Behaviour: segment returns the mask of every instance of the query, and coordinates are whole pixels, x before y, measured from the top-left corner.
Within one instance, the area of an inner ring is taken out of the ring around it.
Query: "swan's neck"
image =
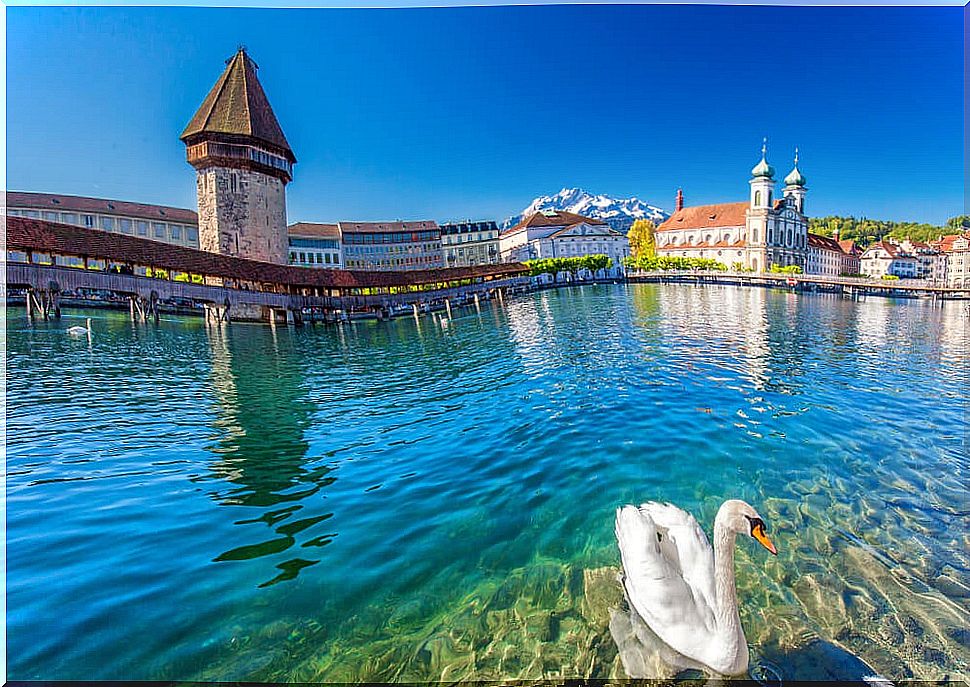
[[[714,564],[716,604],[715,614],[718,631],[727,641],[732,641],[728,638],[742,637],[736,589],[734,558],[735,542],[735,532],[717,520],[714,529]]]

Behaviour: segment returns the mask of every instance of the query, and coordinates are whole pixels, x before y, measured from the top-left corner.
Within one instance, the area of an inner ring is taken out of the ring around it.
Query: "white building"
[[[937,249],[944,258],[944,270],[942,282],[951,287],[959,287],[970,286],[970,232],[963,234],[957,234],[941,236],[938,240],[933,242],[933,247]]]
[[[630,255],[629,241],[626,235],[611,228],[606,222],[563,211],[546,210],[535,213],[500,235],[500,253],[503,262],[520,262],[536,259],[578,257],[590,255],[606,255],[612,260],[614,267],[622,266],[622,260]]]
[[[886,240],[871,244],[863,253],[860,259],[861,272],[873,278],[881,278],[885,276],[893,276],[903,279],[912,279],[917,278],[918,266],[918,259],[898,245]]]
[[[808,246],[806,257],[805,273],[810,274],[828,276],[839,276],[845,273],[845,253],[839,242],[833,238],[823,236],[808,232]]]
[[[458,267],[500,263],[499,229],[494,221],[466,221],[440,224],[442,247],[445,267]]]
[[[200,248],[197,215],[193,210],[124,201],[57,194],[11,191],[6,193],[6,213],[11,216],[19,216],[123,234],[196,249]]]
[[[335,269],[342,268],[344,264],[340,232],[337,224],[300,222],[288,226],[289,264],[310,267]]]
[[[751,170],[749,199],[745,202],[726,203],[683,208],[683,196],[679,193],[675,212],[657,228],[656,241],[658,255],[714,259],[729,267],[736,265],[755,271],[766,271],[773,265],[785,266],[797,265],[810,274],[812,270],[836,271],[835,256],[816,252],[809,265],[809,246],[808,219],[805,213],[806,179],[799,170],[797,149],[793,169],[785,178],[782,198],[774,199],[774,169],[766,162],[766,149],[763,145],[761,161]],[[825,241],[825,249],[833,248]]]

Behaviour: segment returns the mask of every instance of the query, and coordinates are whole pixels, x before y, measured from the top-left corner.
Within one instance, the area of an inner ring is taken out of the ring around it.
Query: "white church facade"
[[[678,192],[676,211],[656,229],[656,247],[658,255],[714,259],[730,268],[738,266],[758,272],[769,270],[772,265],[784,266],[797,265],[808,273],[809,269],[841,270],[841,259],[809,259],[811,250],[817,247],[809,242],[808,219],[805,213],[806,180],[798,168],[798,154],[796,149],[794,167],[784,180],[783,196],[774,198],[774,169],[766,161],[766,146],[762,146],[762,160],[752,169],[748,201],[689,207],[683,207],[683,194]]]

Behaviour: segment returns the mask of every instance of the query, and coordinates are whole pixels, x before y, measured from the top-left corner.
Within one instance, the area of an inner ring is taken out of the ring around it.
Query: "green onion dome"
[[[760,177],[773,178],[774,174],[774,169],[767,162],[764,155],[761,160],[751,171],[752,177]]]
[[[797,167],[797,164],[785,178],[784,182],[786,186],[805,186],[807,182],[805,178]]]

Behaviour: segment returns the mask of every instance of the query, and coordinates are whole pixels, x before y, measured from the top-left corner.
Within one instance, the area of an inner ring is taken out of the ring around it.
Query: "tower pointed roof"
[[[179,138],[188,144],[191,139],[197,140],[209,134],[234,138],[242,137],[254,139],[258,142],[276,149],[294,163],[295,158],[257,76],[258,66],[247,53],[243,46],[226,62],[227,66]]]

